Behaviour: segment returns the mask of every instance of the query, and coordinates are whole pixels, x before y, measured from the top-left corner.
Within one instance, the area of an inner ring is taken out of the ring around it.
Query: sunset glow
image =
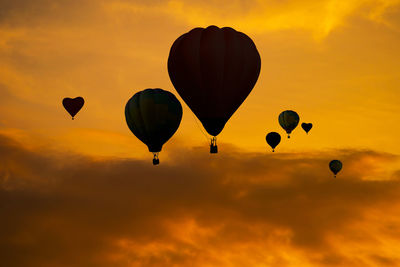
[[[178,0],[102,0],[58,1],[42,0],[0,0],[0,204],[0,266],[52,266],[294,266],[400,266],[400,141],[400,0],[265,0],[212,0],[200,1]],[[178,37],[196,27],[206,27],[210,25],[228,26],[245,33],[254,41],[261,56],[261,72],[254,89],[228,122],[218,138],[219,154],[210,156],[204,129],[172,85],[167,68],[167,60],[171,46]],[[124,110],[126,102],[137,92],[147,88],[160,88],[172,92],[183,105],[183,117],[179,129],[162,149],[159,166],[151,166],[152,156],[145,145],[130,132],[125,121]],[[308,135],[298,126],[289,140],[278,122],[278,115],[289,108],[300,114],[300,122],[314,123]],[[78,96],[85,98],[85,104],[73,121],[61,104],[62,98]],[[273,154],[265,141],[266,134],[271,131],[279,132],[283,139]],[[329,161],[337,158],[343,162],[343,169],[335,180],[328,168]]]

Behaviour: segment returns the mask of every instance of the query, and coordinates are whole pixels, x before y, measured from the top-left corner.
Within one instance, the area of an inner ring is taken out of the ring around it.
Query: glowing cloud
[[[207,26],[211,24],[222,26],[230,26],[242,31],[253,33],[262,33],[270,31],[291,30],[303,30],[310,31],[314,37],[319,39],[325,37],[334,29],[344,24],[347,18],[351,16],[361,16],[377,22],[383,22],[382,15],[388,8],[398,5],[400,0],[349,0],[345,1],[337,0],[329,0],[313,1],[315,0],[275,1],[271,0],[267,1],[258,0],[248,1],[239,0],[233,1],[216,1],[210,0],[198,2],[194,1],[176,0],[171,0],[165,3],[156,2],[144,5],[136,3],[122,2],[113,2],[107,5],[111,10],[138,13],[148,11],[166,14],[177,20],[184,20],[189,24],[193,26]]]

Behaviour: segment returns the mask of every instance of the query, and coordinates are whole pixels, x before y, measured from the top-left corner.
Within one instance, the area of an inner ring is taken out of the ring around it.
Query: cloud
[[[183,21],[191,26],[206,26],[212,24],[223,26],[231,26],[251,34],[285,30],[302,30],[309,31],[317,38],[323,38],[336,28],[345,24],[348,18],[354,16],[363,17],[374,22],[383,23],[389,26],[389,22],[385,20],[383,15],[400,4],[400,0],[350,0],[346,1],[330,0],[319,1],[313,0],[275,1],[245,0],[225,0],[221,1],[209,0],[198,2],[183,0],[174,0],[162,1],[158,0],[146,1],[133,0],[129,1],[114,0],[110,1],[94,1],[90,0],[80,1],[20,0],[13,1],[7,0],[1,0],[0,4],[2,8],[0,14],[0,23],[10,26],[46,26],[50,20],[53,25],[80,25],[90,20],[100,20],[109,19],[108,15],[112,14],[113,20],[120,20],[129,16],[130,18],[133,12],[136,16],[146,14],[155,19],[160,16],[166,16],[176,21]]]
[[[383,17],[387,10],[399,5],[400,1],[396,0],[358,0],[340,1],[334,0],[316,1],[312,0],[304,1],[261,1],[257,0],[249,1],[238,0],[234,1],[220,1],[210,0],[199,2],[180,0],[172,0],[163,2],[156,1],[150,5],[135,2],[117,1],[109,3],[108,7],[112,10],[120,12],[130,12],[139,13],[145,10],[170,16],[177,20],[182,20],[194,27],[199,26],[206,26],[215,24],[219,26],[229,26],[252,34],[256,33],[261,34],[266,32],[288,30],[298,30],[311,32],[316,38],[321,39],[325,37],[334,29],[345,24],[347,19],[353,16],[362,17],[375,22],[389,24]]]
[[[58,26],[67,24],[72,25],[76,22],[81,23],[86,19],[93,16],[97,12],[93,12],[95,8],[99,6],[99,1],[86,0],[82,1],[74,0],[58,0],[54,1],[48,0],[0,0],[0,24],[4,27],[35,27],[52,26],[48,24],[50,20],[53,26],[58,24]],[[90,13],[86,12],[89,10],[93,11]]]
[[[383,266],[389,262],[394,266],[399,262],[391,247],[400,242],[400,234],[394,235],[399,219],[392,211],[399,207],[399,179],[363,180],[370,167],[357,162],[377,166],[398,160],[396,156],[369,151],[339,151],[334,154],[344,162],[344,169],[336,180],[326,168],[331,157],[330,153],[298,154],[262,154],[242,152],[232,147],[214,157],[197,148],[173,151],[176,155],[154,167],[147,161],[114,158],[102,159],[45,150],[29,149],[3,135],[0,139],[0,195],[2,206],[0,210],[0,247],[3,265],[12,266],[243,266],[254,266],[262,264],[274,266],[338,266],[354,266],[361,263]],[[374,162],[363,160],[373,157]],[[361,252],[353,254],[359,248],[363,248]],[[380,175],[377,167],[374,174]]]

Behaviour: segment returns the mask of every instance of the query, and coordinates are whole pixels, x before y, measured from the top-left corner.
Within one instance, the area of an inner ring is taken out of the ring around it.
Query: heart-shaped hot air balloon
[[[168,70],[170,78],[176,90],[188,106],[201,122],[208,133],[212,136],[210,153],[217,153],[216,137],[223,129],[226,123],[247,97],[255,85],[259,75],[261,66],[261,58],[253,41],[245,34],[228,27],[220,28],[213,25],[206,28],[195,28],[179,37],[172,45],[168,60]]]
[[[311,129],[313,125],[311,124],[313,123],[302,123],[301,126],[306,133],[308,134],[308,133]]]
[[[62,102],[63,106],[72,117],[72,121],[73,120],[75,115],[80,111],[84,104],[84,99],[81,97],[78,97],[74,98],[64,98]]]

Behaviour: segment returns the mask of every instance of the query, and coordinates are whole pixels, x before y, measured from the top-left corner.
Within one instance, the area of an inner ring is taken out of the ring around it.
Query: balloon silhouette
[[[84,99],[81,97],[78,97],[74,98],[64,98],[62,102],[63,106],[72,117],[72,120],[74,120],[74,116],[80,111],[84,104]]]
[[[220,28],[213,25],[206,28],[195,28],[179,37],[172,45],[168,60],[168,70],[171,81],[181,97],[200,121],[208,133],[212,135],[210,153],[217,153],[216,137],[223,129],[226,123],[247,97],[255,85],[259,75],[261,66],[261,58],[253,41],[245,34],[228,27]]]
[[[267,143],[271,146],[272,150],[273,148],[272,152],[274,152],[275,147],[280,143],[281,139],[281,137],[279,133],[275,132],[271,132],[266,135],[266,139]]]
[[[170,139],[177,130],[180,124],[182,117],[182,107],[178,99],[170,92],[158,88],[156,89],[148,89],[138,92],[129,99],[125,107],[125,115],[127,124],[129,128],[136,137],[148,146],[149,151],[154,154],[153,165],[159,164],[158,153],[162,150],[162,146]]]
[[[308,134],[308,133],[311,129],[313,125],[311,124],[313,123],[302,123],[301,126],[306,133]]]
[[[288,134],[288,138],[290,138],[290,133],[296,128],[298,124],[300,119],[298,114],[295,112],[291,110],[286,110],[286,111],[281,112],[278,119],[281,126],[287,133]]]
[[[332,172],[333,172],[334,176],[335,178],[336,176],[336,174],[342,169],[342,165],[341,161],[337,160],[333,160],[329,163],[329,167]]]

